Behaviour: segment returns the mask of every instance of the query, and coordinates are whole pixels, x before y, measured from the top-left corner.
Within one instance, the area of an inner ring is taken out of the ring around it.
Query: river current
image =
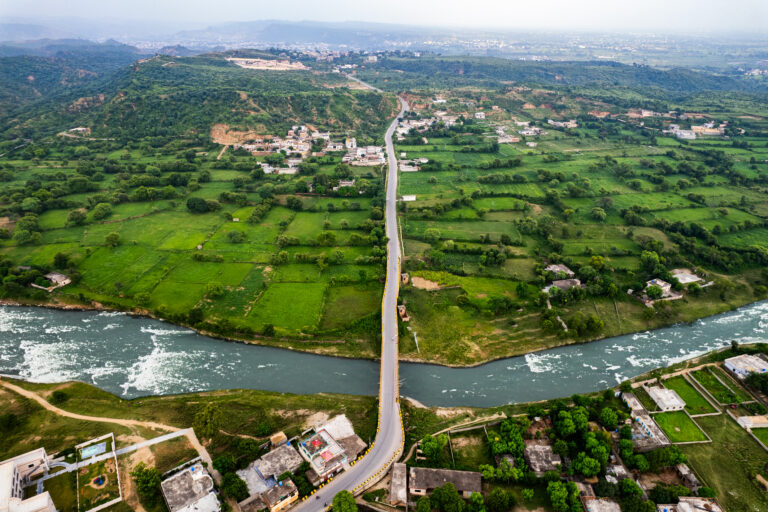
[[[324,356],[218,340],[161,321],[108,312],[84,312],[5,306],[0,308],[0,373],[36,382],[83,381],[125,398],[224,389],[245,388],[297,393],[325,392],[370,395],[378,393],[378,362]],[[400,363],[401,393],[429,406],[469,406],[482,407],[560,397],[607,388],[627,378],[726,346],[734,339],[742,343],[768,342],[768,300],[696,322],[513,357],[470,368],[455,368],[413,363]]]

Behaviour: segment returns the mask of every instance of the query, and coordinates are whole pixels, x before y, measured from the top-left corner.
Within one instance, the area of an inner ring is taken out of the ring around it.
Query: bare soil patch
[[[411,282],[413,286],[419,289],[430,290],[435,290],[440,289],[439,283],[416,276],[411,277]]]

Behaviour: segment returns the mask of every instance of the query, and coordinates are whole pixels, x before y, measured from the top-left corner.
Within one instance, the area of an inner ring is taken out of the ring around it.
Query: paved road
[[[386,233],[389,240],[385,291],[382,303],[382,348],[380,374],[379,413],[379,426],[376,438],[370,450],[362,459],[328,483],[316,493],[302,502],[294,509],[303,512],[319,512],[325,510],[331,503],[335,494],[343,490],[360,491],[372,482],[377,481],[385,474],[389,467],[402,453],[404,440],[400,412],[399,396],[396,306],[400,280],[400,249],[397,225],[397,177],[398,168],[392,141],[392,136],[398,122],[397,118],[390,126],[385,137],[388,160],[388,174],[386,196]],[[408,109],[407,103],[400,98],[401,109],[398,118]]]

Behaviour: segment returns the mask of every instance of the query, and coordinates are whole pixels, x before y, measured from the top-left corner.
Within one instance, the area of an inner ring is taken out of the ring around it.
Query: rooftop
[[[407,499],[407,466],[403,463],[394,463],[392,467],[390,486],[389,502],[393,504],[406,503]]]
[[[410,487],[413,489],[434,489],[443,485],[448,482],[452,483],[458,492],[481,492],[481,474],[476,472],[412,467],[410,470]]]
[[[711,499],[696,497],[679,497],[679,504],[663,504],[657,505],[657,512],[724,512],[717,502]]]
[[[294,483],[291,479],[285,479],[275,486],[271,488],[262,494],[261,499],[269,508],[273,507],[288,497],[297,492],[297,489]]]
[[[267,479],[271,476],[276,478],[288,471],[294,471],[300,466],[303,460],[297,451],[292,445],[284,444],[267,453],[255,462],[262,475]]]
[[[524,456],[532,470],[536,473],[544,473],[548,471],[557,469],[557,465],[562,463],[560,456],[554,453],[550,445],[542,444],[529,444],[525,446]]]
[[[606,498],[584,497],[582,501],[587,512],[621,512],[620,505],[614,500]]]
[[[652,386],[647,389],[648,393],[662,411],[685,408],[685,401],[673,390],[658,386]]]
[[[198,463],[173,475],[161,483],[161,488],[170,512],[184,511],[189,512],[193,511],[204,512],[217,512],[221,509],[218,500],[213,492],[214,485],[212,479],[203,466]]]

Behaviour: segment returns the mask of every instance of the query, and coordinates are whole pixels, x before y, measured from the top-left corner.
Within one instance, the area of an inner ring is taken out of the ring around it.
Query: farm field
[[[401,294],[411,317],[409,325],[426,351],[417,354],[413,340],[404,341],[400,351],[407,357],[456,364],[474,363],[562,344],[648,329],[713,313],[768,296],[768,275],[756,272],[768,241],[765,235],[768,165],[756,157],[762,146],[694,145],[668,137],[652,136],[640,125],[619,115],[623,121],[589,118],[590,101],[565,94],[560,98],[563,120],[581,116],[576,130],[552,127],[552,112],[513,107],[497,108],[508,99],[497,92],[483,89],[483,106],[469,92],[444,90],[443,98],[451,98],[439,108],[430,105],[428,92],[411,91],[409,96],[417,107],[406,119],[440,119],[446,112],[460,118],[452,125],[437,124],[402,135],[395,148],[405,161],[419,162],[419,170],[400,173],[398,193],[409,200],[401,204],[399,218],[405,253],[403,268],[416,277],[437,283],[425,288],[422,280],[402,287]],[[649,308],[642,306],[644,289],[653,278],[668,282],[684,299]],[[551,264],[565,265],[579,283],[544,295],[540,291],[557,277],[544,269]],[[708,290],[676,283],[672,269],[695,269],[703,283],[714,282]],[[513,91],[517,100],[540,105],[543,92]],[[519,138],[519,142],[494,143],[500,131]],[[744,173],[748,180],[736,183],[725,167]],[[696,412],[712,411],[707,404],[696,400]],[[759,129],[768,141],[768,124],[761,120]],[[522,121],[539,131],[523,134]],[[722,157],[706,148],[728,149]],[[474,119],[471,113],[485,111],[485,119]]]
[[[742,389],[726,379],[724,375],[720,372],[711,368],[708,368],[692,372],[692,375],[696,380],[700,384],[721,404],[739,403],[748,400],[752,398]]]
[[[685,409],[692,415],[699,414],[703,414],[716,412],[716,410],[704,397],[701,393],[697,390],[682,376],[676,376],[663,381],[664,387],[673,390],[685,401],[686,405]]]
[[[699,441],[708,441],[704,434],[684,411],[674,411],[653,414],[653,419],[664,432],[672,443],[690,442]]]

